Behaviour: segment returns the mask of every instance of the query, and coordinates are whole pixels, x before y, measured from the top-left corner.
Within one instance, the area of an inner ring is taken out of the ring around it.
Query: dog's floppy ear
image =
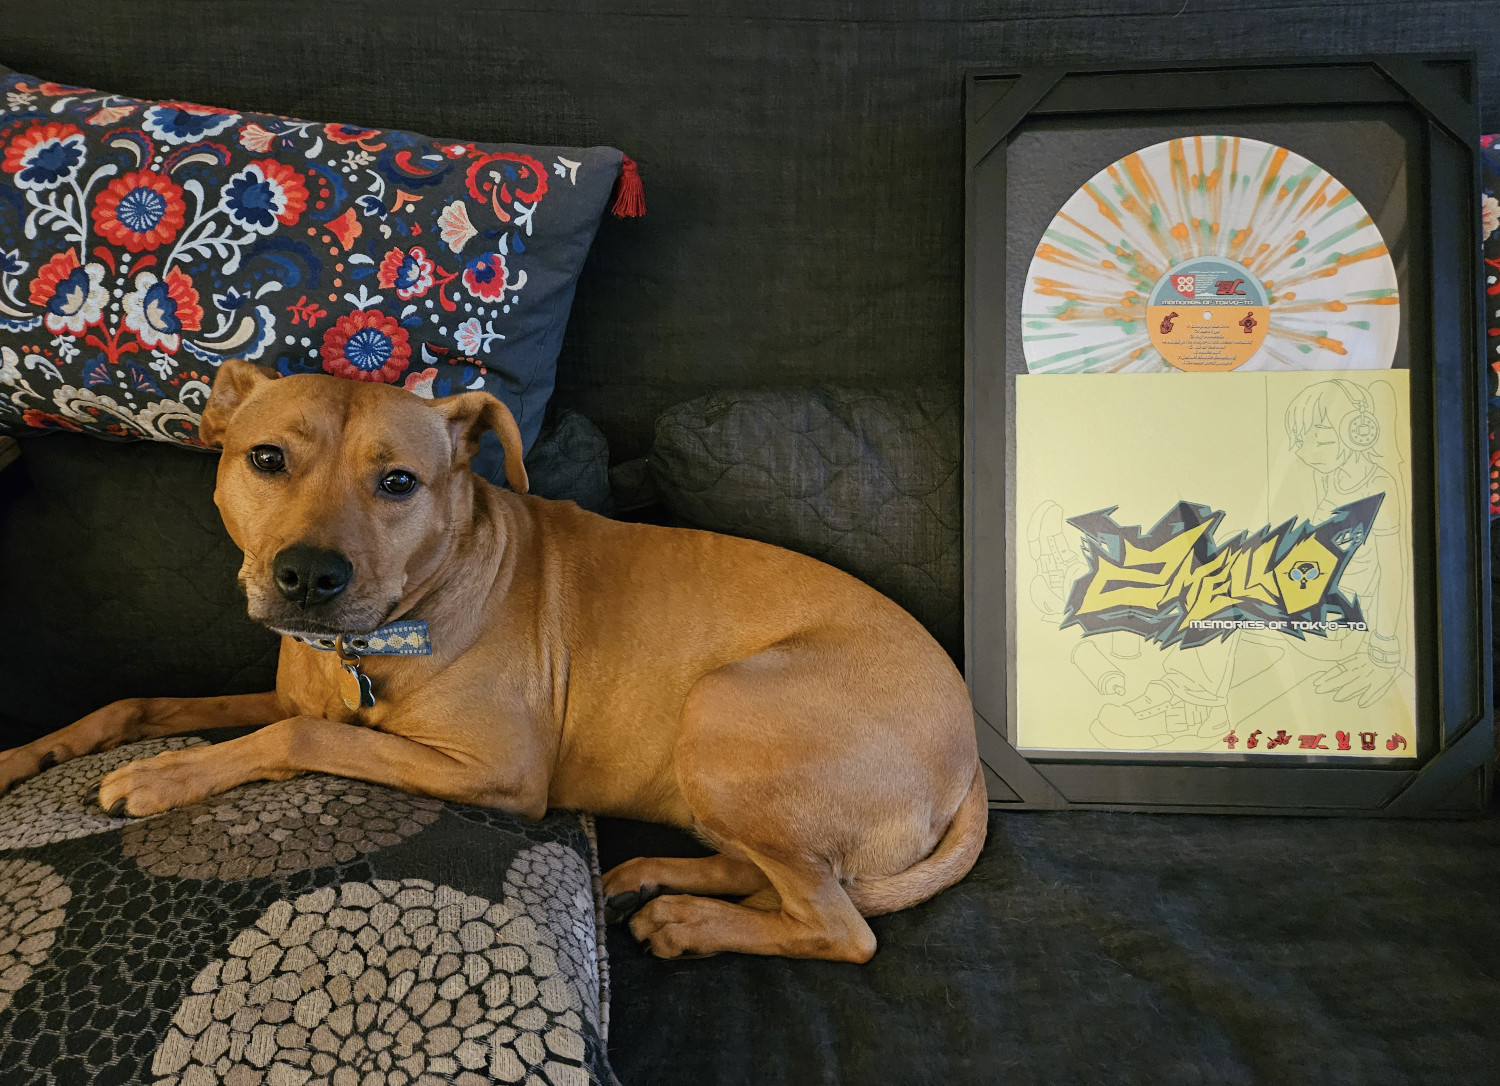
[[[231,418],[256,386],[277,377],[272,371],[240,360],[226,360],[220,366],[199,425],[199,437],[204,442],[213,445],[221,444]]]
[[[488,392],[472,391],[432,401],[437,410],[444,415],[452,444],[455,463],[467,464],[478,451],[481,437],[487,431],[493,431],[499,438],[504,454],[504,472],[512,490],[522,494],[527,493],[529,484],[523,460],[523,446],[518,426],[509,408],[500,400]]]

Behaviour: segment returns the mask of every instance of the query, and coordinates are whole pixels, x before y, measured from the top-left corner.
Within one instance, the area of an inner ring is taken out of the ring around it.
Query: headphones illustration
[[[1343,422],[1340,429],[1342,439],[1349,448],[1362,452],[1374,446],[1381,436],[1380,424],[1363,389],[1348,380],[1336,379],[1330,382],[1342,390],[1355,409]]]

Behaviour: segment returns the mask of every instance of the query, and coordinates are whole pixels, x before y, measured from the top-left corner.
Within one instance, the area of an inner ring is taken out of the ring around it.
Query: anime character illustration
[[[1326,737],[1360,726],[1354,712],[1374,709],[1399,722],[1411,696],[1406,474],[1391,383],[1333,378],[1301,382],[1266,429],[1285,449],[1276,472],[1267,453],[1266,510],[1281,512],[1257,531],[1232,531],[1224,509],[1184,502],[1154,527],[1121,526],[1105,511],[1066,519],[1078,536],[1032,547],[1057,556],[1076,538],[1094,576],[1075,578],[1061,627],[1082,626],[1085,634],[1067,657],[1098,696],[1087,731],[1098,750],[1228,751],[1273,747],[1266,739],[1246,744],[1248,735],[1278,736],[1298,717],[1320,721],[1318,731],[1273,748],[1331,750]]]

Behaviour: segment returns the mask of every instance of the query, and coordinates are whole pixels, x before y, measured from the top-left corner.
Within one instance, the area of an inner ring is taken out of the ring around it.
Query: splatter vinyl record
[[[1022,301],[1023,345],[1027,368],[1034,373],[1369,369],[1391,367],[1399,335],[1400,313],[1397,272],[1379,230],[1361,202],[1332,174],[1284,147],[1242,137],[1207,135],[1167,140],[1128,155],[1098,173],[1071,196],[1046,229],[1028,270]]]

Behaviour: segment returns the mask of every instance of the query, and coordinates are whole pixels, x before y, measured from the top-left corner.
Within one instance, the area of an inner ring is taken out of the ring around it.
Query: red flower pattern
[[[472,295],[480,300],[497,302],[503,300],[506,288],[507,270],[505,259],[501,254],[492,252],[483,255],[470,262],[465,268],[462,274],[463,284]]]
[[[413,246],[408,252],[398,248],[387,253],[378,268],[377,284],[384,289],[395,289],[398,297],[403,300],[423,296],[434,283],[435,265],[421,246]]]
[[[307,206],[308,192],[302,175],[287,163],[272,159],[265,159],[256,163],[264,177],[280,187],[285,196],[286,203],[276,220],[287,226],[295,225]]]
[[[29,300],[33,305],[44,306],[51,301],[59,284],[70,276],[81,265],[73,249],[69,249],[55,255],[44,265],[40,268],[30,287]]]
[[[185,331],[197,331],[201,329],[203,314],[199,294],[188,275],[174,267],[168,271],[164,277],[169,296],[177,305],[176,317]]]
[[[326,124],[323,128],[324,136],[335,143],[344,144],[357,144],[364,145],[365,141],[376,139],[382,134],[380,130],[344,124]],[[369,148],[373,150],[384,148],[384,143]]]
[[[50,140],[63,140],[70,136],[81,134],[81,130],[74,125],[62,123],[50,122],[31,127],[12,140],[6,151],[0,166],[5,172],[13,174],[22,169],[26,154],[37,146]]]
[[[410,356],[410,345],[407,332],[395,319],[377,310],[363,310],[351,313],[339,319],[324,335],[321,351],[322,364],[325,371],[334,375],[363,381],[394,382],[405,372]]]
[[[99,234],[112,244],[124,247],[133,253],[156,248],[173,240],[185,222],[185,209],[181,189],[163,174],[145,170],[129,173],[115,180],[99,196],[91,214]]]

